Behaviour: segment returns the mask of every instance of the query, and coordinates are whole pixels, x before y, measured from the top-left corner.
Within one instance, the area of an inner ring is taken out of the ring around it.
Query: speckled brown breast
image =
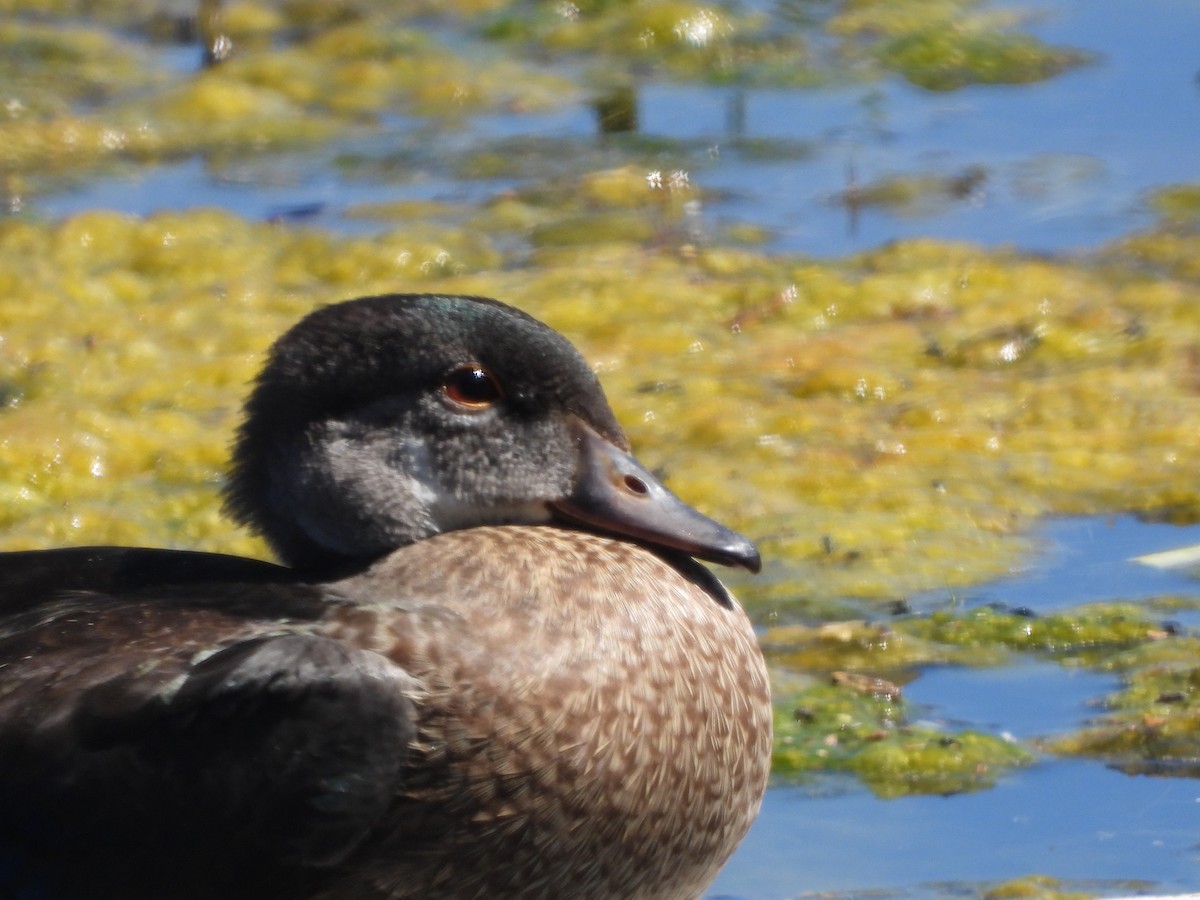
[[[319,626],[326,634],[381,651],[418,681],[419,740],[387,819],[326,886],[325,897],[689,898],[698,896],[743,837],[758,809],[769,770],[771,738],[769,690],[762,656],[745,613],[683,561],[678,567],[634,544],[557,528],[492,527],[444,534],[396,552],[363,574],[331,586],[350,601]]]

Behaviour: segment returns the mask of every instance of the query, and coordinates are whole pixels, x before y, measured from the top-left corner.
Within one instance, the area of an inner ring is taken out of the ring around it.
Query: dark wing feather
[[[34,608],[65,592],[87,591],[119,596],[129,591],[166,585],[232,583],[257,584],[298,580],[290,569],[259,560],[221,554],[144,548],[104,547],[78,547],[59,549],[0,553],[0,616]]]
[[[304,891],[355,849],[390,804],[414,729],[410,678],[375,652],[311,633],[315,609],[340,602],[317,587],[301,585],[223,585],[207,590],[199,584],[157,596],[150,590],[124,595],[73,595],[0,619],[0,896],[149,898],[288,897]],[[253,608],[301,611],[302,615],[267,618],[251,615]]]

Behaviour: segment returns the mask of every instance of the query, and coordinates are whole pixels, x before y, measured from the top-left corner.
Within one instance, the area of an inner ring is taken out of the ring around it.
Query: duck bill
[[[650,545],[676,550],[699,559],[758,572],[762,566],[759,552],[750,540],[704,515],[678,498],[630,454],[601,436],[581,420],[573,419],[572,424],[580,450],[580,464],[572,494],[550,506],[561,519],[593,529],[629,537]]]

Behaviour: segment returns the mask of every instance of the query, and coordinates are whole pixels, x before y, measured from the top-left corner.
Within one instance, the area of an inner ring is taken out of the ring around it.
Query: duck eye
[[[490,371],[481,365],[473,363],[458,367],[446,375],[441,387],[444,394],[454,404],[474,410],[481,410],[491,406],[504,397],[498,381]]]

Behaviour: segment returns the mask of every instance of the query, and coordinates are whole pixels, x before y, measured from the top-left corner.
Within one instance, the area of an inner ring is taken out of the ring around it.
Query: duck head
[[[315,310],[276,342],[249,398],[235,445],[225,507],[235,519],[262,534],[285,563],[308,570],[370,559],[439,533],[482,525],[554,523],[614,535],[700,559],[759,571],[760,557],[752,543],[682,502],[630,454],[628,442],[587,362],[561,335],[524,313],[489,298],[436,295],[388,295],[349,301]]]

